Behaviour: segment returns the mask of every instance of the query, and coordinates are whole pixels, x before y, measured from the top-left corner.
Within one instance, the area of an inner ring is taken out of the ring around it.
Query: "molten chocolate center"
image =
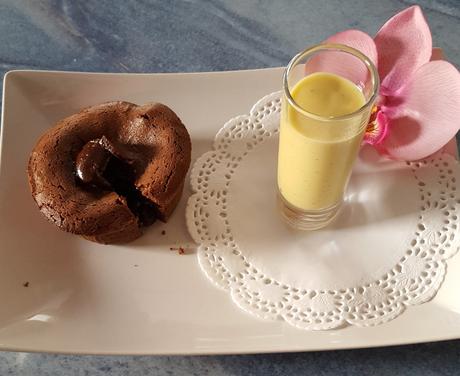
[[[111,185],[103,176],[112,154],[103,143],[107,139],[103,136],[102,138],[89,141],[83,147],[77,156],[76,163],[76,174],[82,183],[104,190],[111,190]]]
[[[135,185],[135,174],[133,163],[135,157],[135,153],[124,146],[118,145],[111,142],[103,135],[101,138],[92,140],[86,143],[77,156],[76,161],[76,174],[83,187],[95,191],[114,191],[118,194],[126,198],[127,204],[129,208],[138,219],[141,226],[149,226],[155,222],[157,215],[157,208],[154,203],[142,195]]]

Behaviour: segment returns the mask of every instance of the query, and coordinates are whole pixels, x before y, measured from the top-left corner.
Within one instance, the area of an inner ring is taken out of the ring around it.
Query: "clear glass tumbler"
[[[278,186],[280,210],[283,217],[289,224],[298,229],[311,230],[322,228],[333,220],[341,206],[352,168],[358,154],[367,125],[378,94],[379,82],[377,70],[369,58],[357,50],[347,46],[335,44],[320,44],[312,47],[296,55],[286,68],[283,79],[283,97],[280,126],[278,165]]]

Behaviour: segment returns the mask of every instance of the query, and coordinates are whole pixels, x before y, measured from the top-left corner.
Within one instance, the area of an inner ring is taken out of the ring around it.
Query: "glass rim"
[[[341,44],[322,43],[308,48],[300,52],[293,57],[285,69],[283,76],[283,91],[288,101],[297,111],[306,116],[314,119],[326,122],[330,121],[343,120],[354,117],[365,111],[368,107],[374,103],[376,98],[377,98],[380,85],[379,75],[377,69],[371,60],[357,49]],[[308,111],[301,107],[293,98],[289,89],[288,81],[288,77],[294,66],[300,59],[314,52],[321,51],[321,50],[342,52],[347,53],[361,60],[371,74],[371,80],[373,88],[372,95],[367,99],[365,104],[355,111],[345,115],[325,117]]]

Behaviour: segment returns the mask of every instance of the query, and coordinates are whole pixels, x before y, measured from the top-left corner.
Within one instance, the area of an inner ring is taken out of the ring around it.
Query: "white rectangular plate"
[[[187,126],[192,138],[193,160],[210,148],[215,134],[227,120],[239,114],[245,114],[256,101],[266,94],[280,89],[282,68],[252,71],[185,74],[99,74],[29,71],[15,71],[7,74],[4,83],[0,177],[0,349],[24,351],[44,351],[74,353],[120,354],[211,354],[322,350],[391,345],[460,338],[460,257],[450,260],[447,278],[436,298],[427,304],[413,307],[392,322],[373,328],[348,327],[343,329],[323,332],[309,332],[295,329],[282,322],[268,322],[259,320],[238,309],[227,295],[210,284],[200,270],[192,246],[184,256],[169,250],[171,246],[192,244],[185,226],[184,213],[186,200],[191,192],[187,189],[170,222],[166,224],[154,224],[140,240],[124,246],[106,246],[95,244],[58,230],[39,213],[30,195],[26,175],[26,166],[29,154],[38,137],[58,120],[91,105],[111,100],[123,100],[141,104],[152,101],[162,102],[173,108]]]

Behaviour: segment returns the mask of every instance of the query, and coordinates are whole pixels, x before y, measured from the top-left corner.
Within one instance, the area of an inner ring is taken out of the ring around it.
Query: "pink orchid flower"
[[[369,57],[377,66],[381,83],[379,98],[373,111],[365,137],[365,142],[374,145],[380,153],[394,159],[410,161],[424,158],[443,148],[456,134],[460,128],[460,75],[457,69],[450,63],[440,60],[439,51],[432,50],[432,39],[429,27],[419,6],[413,6],[397,14],[385,23],[374,38],[359,30],[347,30],[334,35],[327,39],[326,43],[342,44],[355,48]],[[344,74],[344,67],[350,67],[342,58],[340,61],[332,57],[314,62],[315,69],[322,68],[327,71]],[[346,72],[346,76],[367,74],[363,68],[354,66],[353,72]]]

